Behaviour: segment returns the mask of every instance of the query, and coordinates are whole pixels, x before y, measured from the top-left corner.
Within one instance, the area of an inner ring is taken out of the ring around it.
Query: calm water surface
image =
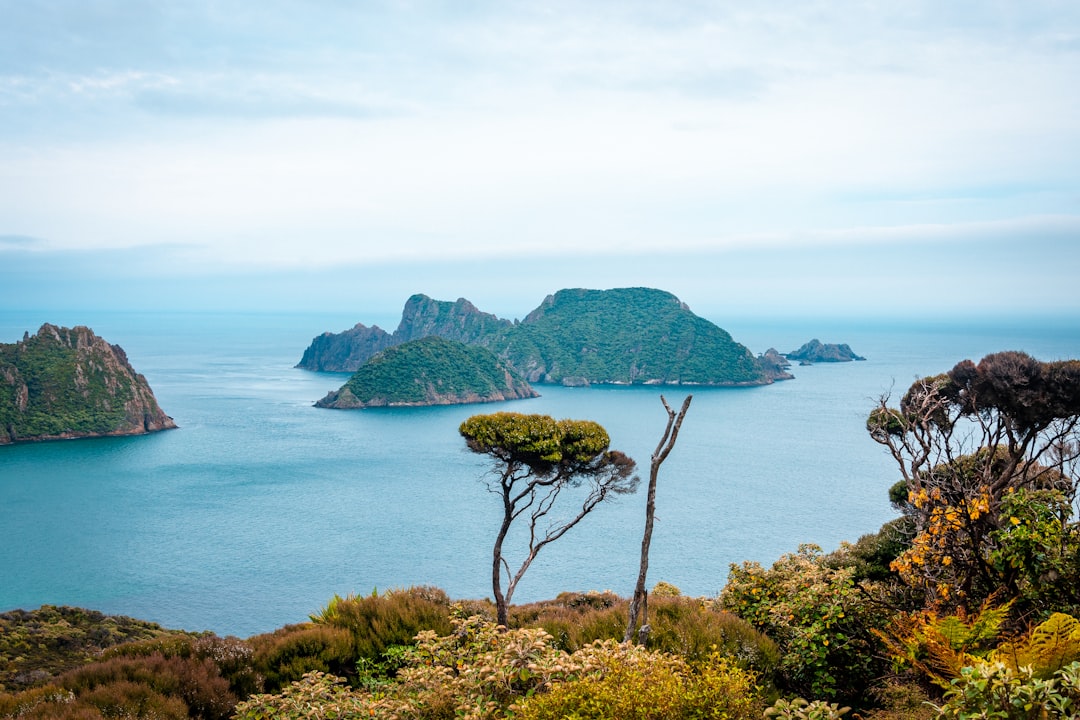
[[[339,315],[136,314],[0,313],[0,342],[13,342],[45,321],[63,325],[85,324],[124,349],[181,429],[143,437],[46,443],[0,448],[0,610],[64,603],[139,617],[173,627],[245,636],[304,620],[334,595],[421,584],[438,585],[454,597],[490,596],[490,556],[499,502],[484,486],[485,462],[465,450],[455,428],[470,414],[506,409],[596,420],[609,429],[613,444],[646,466],[666,419],[655,388],[539,388],[542,398],[503,404],[351,412],[315,409],[311,404],[346,378],[293,369],[314,334],[345,329],[363,318]],[[753,559],[767,564],[806,541],[828,549],[872,531],[894,516],[885,493],[897,476],[887,456],[867,437],[862,424],[876,397],[892,388],[900,395],[916,376],[946,371],[958,360],[1005,349],[1022,349],[1044,360],[1080,356],[1080,322],[892,324],[733,322],[712,318],[754,351],[794,349],[811,338],[850,344],[867,362],[793,368],[797,380],[757,389],[693,389],[695,397],[677,446],[662,469],[649,581],[668,580],[690,594],[716,594],[725,582],[730,563]],[[563,590],[609,589],[627,595],[635,582],[645,503],[643,492],[603,506],[562,540],[545,549],[523,580],[515,601],[549,598]],[[672,405],[682,402],[683,389],[665,389]]]

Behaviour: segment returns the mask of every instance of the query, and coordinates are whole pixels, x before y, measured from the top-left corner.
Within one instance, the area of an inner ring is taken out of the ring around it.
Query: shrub
[[[122,680],[118,680],[97,686],[79,697],[79,703],[96,707],[104,718],[144,718],[156,720],[186,720],[189,716],[189,709],[181,699],[157,691],[145,683]]]
[[[103,659],[118,657],[143,657],[157,654],[166,657],[176,657],[185,659],[210,660],[228,682],[231,690],[239,699],[263,690],[263,679],[254,666],[254,651],[246,641],[231,636],[224,638],[211,634],[201,635],[169,636],[129,643],[108,649],[102,655]]]
[[[779,664],[779,652],[776,643],[742,619],[731,613],[698,599],[678,596],[651,596],[649,606],[651,631],[648,648],[680,655],[690,662],[700,662],[716,651],[735,660],[740,666],[753,669],[763,676],[771,677]],[[511,610],[511,623],[514,628],[529,625],[541,627],[554,638],[556,646],[568,652],[575,652],[599,640],[621,640],[626,628],[628,602],[610,593],[563,593],[554,600],[517,607]]]
[[[78,700],[101,708],[112,707],[102,699],[101,704],[93,698],[135,698],[124,702],[139,704],[141,698],[153,698],[157,694],[170,700],[170,708],[178,700],[192,716],[209,720],[223,720],[231,715],[238,698],[230,692],[228,682],[220,676],[217,666],[208,659],[170,657],[155,654],[142,657],[116,657],[71,671],[60,678],[60,685],[74,693]],[[128,686],[144,686],[148,692],[136,692]],[[111,686],[113,690],[100,690]]]
[[[761,717],[761,702],[755,691],[753,674],[737,667],[727,659],[715,654],[695,670],[681,658],[639,647],[608,642],[600,643],[574,654],[590,660],[584,666],[593,668],[578,679],[569,679],[554,685],[549,692],[527,698],[515,716],[525,720],[553,720],[567,718],[582,720],[603,720],[728,718],[732,720]]]
[[[254,637],[248,640],[254,651],[254,666],[263,678],[266,690],[273,692],[292,682],[300,680],[305,674],[316,671],[344,677],[355,674],[356,656],[352,634],[344,628],[310,624],[286,626],[269,634]]]
[[[432,630],[439,634],[450,633],[451,602],[445,592],[437,588],[421,586],[402,590],[391,590],[382,595],[334,597],[320,613],[312,616],[312,621],[317,625],[343,629],[351,633],[355,658],[378,659],[392,646],[413,644],[418,633],[424,630]]]
[[[851,710],[847,707],[841,707],[835,703],[828,703],[822,700],[808,701],[802,698],[795,698],[791,700],[780,699],[763,713],[766,718],[775,718],[779,720],[839,720]]]
[[[1037,679],[1029,667],[1013,670],[1000,663],[982,663],[962,669],[960,676],[945,694],[945,704],[939,708],[941,718],[999,718],[1003,720],[1035,720],[1043,718],[1076,717],[1080,712],[1080,662],[1074,662],[1060,670],[1050,679]]]
[[[883,615],[871,602],[863,586],[855,586],[852,567],[832,567],[818,546],[802,545],[797,553],[782,556],[768,571],[752,562],[732,566],[728,582],[720,596],[720,606],[735,613],[772,638],[780,647],[781,683],[790,691],[819,698],[861,700],[874,679],[884,673],[880,661],[880,641],[871,632],[885,622]]]
[[[344,680],[317,671],[304,675],[302,679],[293,683],[279,695],[256,695],[237,705],[234,717],[238,720],[322,720],[335,717],[349,717],[353,715],[369,715],[369,702],[349,691],[344,685]]]

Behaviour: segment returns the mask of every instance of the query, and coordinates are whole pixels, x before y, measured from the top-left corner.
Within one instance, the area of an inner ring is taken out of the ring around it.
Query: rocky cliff
[[[340,409],[441,405],[490,402],[536,397],[537,393],[507,364],[487,349],[432,335],[389,348],[370,359],[338,391],[333,391],[316,403],[317,407]]]
[[[309,370],[332,372],[355,372],[372,356],[390,347],[428,336],[436,336],[468,344],[483,344],[499,332],[514,325],[510,321],[499,319],[495,315],[482,312],[463,297],[454,302],[434,300],[424,294],[415,294],[406,301],[398,328],[391,335],[377,326],[367,327],[361,323],[339,334],[327,332],[314,338],[296,367]]]
[[[0,344],[0,444],[28,441],[118,435],[133,435],[174,428],[176,424],[160,408],[145,378],[133,369],[123,349],[98,337],[87,327],[64,328],[45,323],[33,337],[27,333],[19,343]]]

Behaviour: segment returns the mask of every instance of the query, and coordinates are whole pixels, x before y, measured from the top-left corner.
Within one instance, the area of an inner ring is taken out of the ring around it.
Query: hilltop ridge
[[[790,376],[760,362],[746,347],[736,342],[725,330],[698,316],[673,294],[652,288],[621,288],[608,290],[565,289],[548,296],[520,322],[512,322],[481,311],[464,298],[451,302],[434,300],[422,294],[414,295],[406,302],[398,328],[392,335],[381,329],[360,324],[342,333],[326,333],[314,338],[297,367],[317,371],[352,372],[377,353],[395,345],[430,335],[488,348],[530,383],[584,384],[685,384],[731,386],[767,384]]]

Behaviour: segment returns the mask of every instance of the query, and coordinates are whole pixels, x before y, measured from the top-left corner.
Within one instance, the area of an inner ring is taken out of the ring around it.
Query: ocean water
[[[659,394],[676,407],[688,390],[695,396],[677,445],[661,471],[648,584],[664,579],[692,595],[714,595],[724,586],[730,564],[749,560],[767,563],[809,541],[829,550],[875,530],[894,516],[886,491],[898,476],[884,450],[869,439],[862,424],[878,396],[891,391],[898,397],[916,377],[946,371],[957,361],[1011,348],[1047,360],[1080,357],[1080,321],[889,322],[713,320],[754,351],[791,351],[811,338],[848,343],[868,361],[792,368],[797,379],[761,388],[568,388],[541,386],[538,399],[487,405],[357,411],[316,410],[311,403],[343,383],[346,376],[293,369],[311,338],[325,330],[339,331],[364,318],[341,315],[71,313],[0,312],[0,342],[13,342],[45,323],[88,326],[126,351],[180,429],[148,436],[42,443],[0,448],[0,610],[66,603],[156,621],[170,627],[246,636],[304,620],[333,596],[421,584],[438,586],[457,598],[490,597],[491,546],[499,519],[499,498],[486,490],[484,459],[469,453],[457,433],[459,423],[472,414],[508,410],[596,420],[608,428],[614,446],[638,460],[643,477],[666,420]],[[645,498],[642,492],[603,505],[573,531],[543,551],[519,585],[515,603],[547,598],[565,590],[611,590],[627,596],[636,580]],[[521,545],[517,536],[508,546],[511,557]]]

